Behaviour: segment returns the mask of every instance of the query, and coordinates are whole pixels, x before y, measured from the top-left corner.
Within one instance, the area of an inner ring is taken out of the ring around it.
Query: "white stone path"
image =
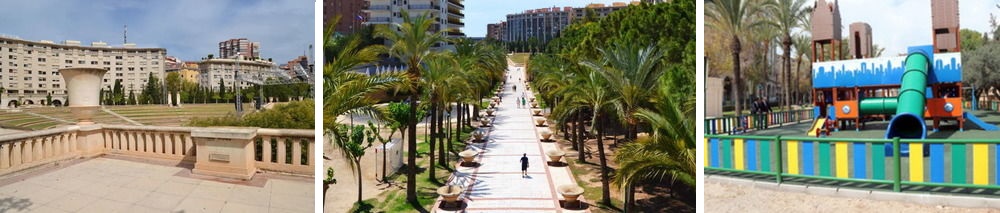
[[[519,108],[515,102],[523,93],[529,101],[533,94],[524,91],[525,85],[517,79],[524,80],[524,67],[516,67],[508,59],[509,80],[502,93],[502,102],[499,107],[492,127],[486,127],[488,131],[485,143],[476,143],[466,147],[480,152],[477,158],[478,167],[463,167],[456,165],[457,171],[453,173],[448,182],[453,185],[459,185],[465,188],[465,192],[460,198],[463,202],[461,209],[449,207],[441,209],[440,197],[433,207],[436,212],[508,212],[590,212],[588,211],[571,211],[562,208],[560,203],[561,197],[555,190],[557,186],[565,184],[577,184],[567,166],[551,166],[546,163],[548,159],[544,152],[558,148],[555,143],[544,143],[539,140],[538,131],[545,127],[535,127],[534,119],[539,117],[532,116],[529,107]],[[529,159],[528,177],[522,177],[520,169],[520,159],[524,153]],[[515,84],[518,90],[512,91]],[[568,160],[563,157],[562,162]]]

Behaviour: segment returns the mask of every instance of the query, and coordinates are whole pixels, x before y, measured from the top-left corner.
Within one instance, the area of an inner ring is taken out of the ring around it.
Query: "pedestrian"
[[[527,108],[526,105],[526,100],[522,95],[521,100],[521,105],[522,105],[526,108]]]
[[[527,176],[526,172],[526,168],[527,170],[529,164],[528,161],[528,157],[527,159],[526,154],[525,152],[523,156],[520,160],[521,162],[522,178]]]
[[[513,91],[516,92],[517,90],[517,89],[516,85],[513,85]]]

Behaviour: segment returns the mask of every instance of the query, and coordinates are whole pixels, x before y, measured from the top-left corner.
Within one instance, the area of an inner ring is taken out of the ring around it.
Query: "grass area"
[[[583,195],[590,204],[598,208],[590,208],[594,212],[621,212],[620,206],[624,206],[621,198],[616,197],[613,193],[611,201],[613,206],[607,206],[600,203],[602,192],[602,188],[600,184],[601,183],[599,170],[595,168],[600,166],[591,163],[585,164],[580,163],[575,159],[567,159],[569,167],[572,172],[574,177],[581,187],[585,189]],[[585,179],[581,178],[586,174],[595,177],[591,179]],[[594,187],[587,183],[598,183]],[[618,190],[612,187],[611,191]],[[587,168],[589,167],[596,167],[594,168]]]
[[[513,53],[509,58],[515,63],[520,64],[518,65],[523,65],[527,63],[530,57],[530,53]]]
[[[180,126],[197,117],[221,117],[235,112],[231,103],[221,103],[219,104],[186,104],[179,108],[160,105],[105,106],[106,109],[145,125],[164,126]],[[68,121],[75,121],[67,107],[38,107],[34,108],[22,108],[20,112],[0,111],[0,127],[30,130],[38,130],[50,128],[67,123],[61,121],[32,115],[27,112],[51,117]],[[120,118],[102,111],[98,111],[94,118],[94,122],[106,124],[123,124],[130,125],[132,124]],[[244,109],[252,109],[252,105],[247,104]]]
[[[407,176],[403,173],[397,173],[389,177],[391,182],[399,184],[401,187],[385,191],[374,198],[363,200],[363,204],[357,204],[348,212],[414,212],[413,206],[406,201],[406,188]],[[425,167],[418,169],[418,173],[416,177],[417,193],[417,198],[419,203],[423,209],[430,211],[434,203],[438,197],[436,193],[437,188],[444,185],[451,174],[450,170],[440,167],[435,163],[436,168],[434,176],[439,182],[432,181],[428,177],[429,170]],[[430,145],[427,141],[426,135],[418,134],[417,159],[417,165],[424,166],[428,165],[429,161],[428,156],[430,149]],[[476,128],[464,128],[459,138],[452,141],[452,146],[458,151],[463,150],[465,145],[462,141],[471,137],[471,133]],[[456,158],[456,154],[450,154],[449,157]],[[449,160],[449,165],[453,165],[454,160]],[[403,154],[408,157],[408,152]]]

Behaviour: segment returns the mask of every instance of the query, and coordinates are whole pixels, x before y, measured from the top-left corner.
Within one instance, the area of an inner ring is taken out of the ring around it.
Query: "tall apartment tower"
[[[369,5],[365,11],[369,14],[365,24],[382,24],[401,23],[403,19],[401,11],[406,10],[412,18],[426,13],[435,20],[435,25],[431,27],[431,31],[443,33],[450,38],[465,37],[465,34],[461,32],[460,28],[464,26],[463,20],[465,16],[462,12],[464,9],[463,0],[367,0]]]
[[[506,21],[500,26],[501,38],[500,40],[508,42],[515,41],[527,41],[532,38],[544,43],[558,36],[560,32],[574,22],[585,18],[588,13],[592,13],[595,18],[602,18],[609,15],[614,12],[625,8],[631,5],[639,5],[640,1],[634,1],[630,2],[615,2],[610,5],[600,4],[588,4],[587,6],[578,8],[570,7],[556,7],[527,10],[522,13],[510,14],[506,15]]]
[[[224,59],[234,58],[238,55],[253,59],[254,58],[259,58],[260,52],[259,53],[260,46],[260,42],[252,42],[246,38],[236,38],[234,39],[230,39],[219,43],[219,58],[226,58]]]
[[[16,102],[28,105],[45,104],[48,94],[52,96],[52,104],[62,105],[66,103],[66,85],[59,73],[58,69],[73,67],[87,67],[102,68],[109,71],[103,77],[101,88],[110,90],[118,80],[126,93],[130,91],[137,95],[141,93],[145,86],[150,75],[164,80],[166,49],[162,48],[139,48],[134,44],[125,44],[120,47],[113,47],[103,42],[92,42],[90,46],[83,46],[80,41],[69,40],[59,43],[44,40],[40,41],[23,40],[18,38],[0,37],[0,86],[3,92],[1,96],[5,106],[12,106]]]

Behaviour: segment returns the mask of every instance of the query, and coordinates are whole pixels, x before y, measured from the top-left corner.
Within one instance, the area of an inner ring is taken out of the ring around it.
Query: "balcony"
[[[370,5],[367,10],[368,11],[387,11],[391,9],[390,5]]]
[[[448,0],[449,5],[455,6],[460,8],[463,9],[464,9],[464,4],[460,3],[462,1],[460,0]]]
[[[391,20],[391,18],[387,17],[371,17],[373,18],[368,18],[365,23],[368,24],[389,24]]]
[[[423,4],[421,5],[408,5],[408,9],[411,10],[439,10],[441,6],[429,4]]]

